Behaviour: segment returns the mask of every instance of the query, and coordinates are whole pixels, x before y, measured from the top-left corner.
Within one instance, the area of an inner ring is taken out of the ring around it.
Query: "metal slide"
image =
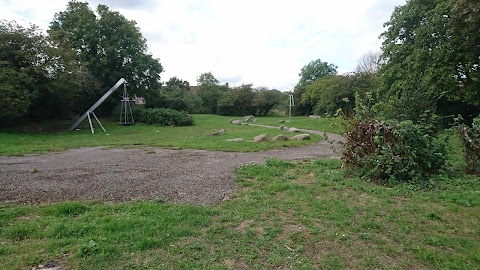
[[[92,107],[88,110],[71,126],[69,130],[72,131],[76,128],[87,118],[88,118],[92,134],[94,133],[93,125],[92,124],[90,114],[92,115],[99,124],[105,133],[106,131],[101,123],[94,113],[94,110],[100,105],[116,90],[123,84],[127,81],[123,78],[121,78],[117,83],[106,92]]]

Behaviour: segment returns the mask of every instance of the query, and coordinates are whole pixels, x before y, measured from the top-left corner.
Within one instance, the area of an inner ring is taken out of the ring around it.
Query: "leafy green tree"
[[[199,113],[203,112],[202,101],[200,98],[189,90],[189,82],[175,77],[171,77],[161,89],[156,97],[147,102],[147,108],[168,108],[180,111],[185,111],[191,113]]]
[[[215,78],[213,74],[210,72],[206,72],[206,73],[199,74],[201,75],[197,78],[197,82],[199,86],[212,86],[219,85],[219,80]]]
[[[25,117],[28,113],[28,111],[32,102],[32,94],[28,89],[35,89],[33,78],[22,72],[17,71],[10,67],[4,67],[0,67],[0,118],[6,121],[16,120]]]
[[[201,99],[204,107],[207,113],[211,113],[215,114],[217,111],[218,103],[223,94],[227,89],[227,87],[219,85],[219,80],[214,77],[211,72],[206,72],[208,73],[203,73],[197,78],[197,82],[199,87],[197,94]]]
[[[255,97],[251,84],[243,84],[243,85],[230,89],[224,92],[218,102],[218,107],[217,112],[221,115],[250,115],[255,113],[255,107],[253,101]]]
[[[27,29],[14,22],[0,21],[0,118],[8,120],[16,120],[27,116],[31,111],[32,106],[36,103],[40,96],[48,94],[49,76],[49,64],[52,58],[48,51],[48,44],[45,36],[40,33],[35,25],[30,25]]]
[[[188,81],[184,80],[181,80],[175,76],[171,78],[166,82],[166,86],[165,88],[169,90],[173,90],[174,88],[178,88],[185,91],[189,91],[189,87],[190,85]]]
[[[480,106],[480,97],[477,92],[480,87],[480,36],[478,32],[480,25],[480,2],[469,0],[411,0],[404,5],[396,8],[390,19],[385,25],[387,29],[383,34],[382,57],[385,63],[380,70],[384,83],[382,94],[389,99],[391,108],[395,108],[390,116],[402,119],[410,119],[421,114],[425,110],[435,111],[437,102],[441,99],[453,101],[459,101],[476,106]]]
[[[111,10],[106,5],[98,5],[95,14],[85,2],[70,1],[66,10],[56,14],[50,25],[48,32],[57,46],[71,49],[76,55],[78,60],[83,62],[88,70],[101,84],[102,92],[109,88],[119,79],[123,77],[127,80],[130,94],[145,96],[148,100],[149,96],[155,95],[160,87],[160,74],[163,70],[159,61],[147,53],[147,44],[135,22],[127,19],[119,13]]]
[[[297,85],[294,90],[294,95],[296,102],[298,105],[294,107],[295,109],[295,113],[301,115],[308,114],[312,112],[313,108],[309,106],[305,103],[301,103],[303,93],[305,92],[307,86],[312,84],[318,79],[325,76],[337,74],[337,66],[330,64],[326,62],[322,62],[321,59],[317,59],[310,62],[302,68],[300,74],[299,72],[300,79]]]
[[[262,116],[267,115],[275,108],[287,103],[287,95],[275,89],[271,90],[265,87],[255,88],[254,92],[255,96],[254,95],[253,105],[256,111],[254,115]]]
[[[305,92],[302,97],[301,104],[314,108],[314,113],[318,115],[327,115],[331,116],[337,113],[337,109],[341,109],[344,113],[350,113],[351,109],[355,106],[355,93],[363,94],[369,91],[375,91],[379,86],[379,81],[375,74],[367,73],[361,72],[363,73],[352,73],[344,75],[331,75],[322,77],[318,79],[312,84],[308,85]]]
[[[28,116],[35,119],[58,118],[64,118],[76,113],[84,112],[87,108],[83,104],[87,101],[91,101],[93,94],[91,89],[99,88],[96,81],[89,72],[85,70],[80,62],[76,60],[70,49],[66,50],[61,47],[51,46],[47,36],[45,36],[32,25],[27,28],[20,26],[14,22],[2,21],[0,25],[0,45],[1,93],[2,110],[6,110],[2,114],[5,118],[16,119]]]

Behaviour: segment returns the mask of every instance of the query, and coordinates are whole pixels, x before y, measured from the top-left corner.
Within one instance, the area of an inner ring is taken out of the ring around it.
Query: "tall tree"
[[[222,94],[226,91],[226,87],[219,85],[219,80],[215,78],[211,72],[207,72],[202,74],[197,78],[197,82],[199,87],[198,91],[198,95],[202,100],[203,105],[207,113],[213,113],[213,114],[217,113],[218,102],[222,96]]]
[[[235,87],[227,91],[223,92],[221,97],[218,102],[218,114],[223,115],[234,115],[238,116],[243,115],[250,115],[255,113],[254,99],[255,95],[251,84],[242,84],[241,86]]]
[[[197,82],[199,86],[212,86],[217,85],[220,83],[218,79],[217,80],[211,72],[206,72],[206,73],[199,74],[201,75],[197,78]]]
[[[296,100],[297,106],[295,106],[295,113],[302,115],[312,113],[313,107],[300,103],[302,96],[305,91],[307,86],[312,84],[318,79],[325,76],[333,75],[337,74],[337,66],[330,64],[327,62],[322,62],[321,59],[317,59],[310,62],[302,68],[299,74],[300,78],[298,83],[294,90],[294,96]]]
[[[409,111],[409,115],[403,117],[410,118],[426,109],[434,110],[439,99],[443,98],[452,101],[459,101],[480,107],[480,97],[478,90],[480,86],[480,18],[480,2],[472,0],[410,0],[406,4],[395,9],[390,19],[385,25],[387,29],[383,34],[382,57],[385,62],[380,71],[384,80],[384,87],[383,94],[391,100],[398,112]]]
[[[1,87],[0,102],[6,102],[1,107],[3,118],[20,118],[27,115],[31,118],[37,119],[56,118],[67,118],[73,113],[83,112],[86,108],[85,104],[95,95],[93,89],[98,88],[96,81],[91,75],[74,56],[71,50],[56,46],[52,46],[47,37],[33,25],[25,28],[13,22],[1,21],[0,26],[0,81]],[[92,102],[88,102],[91,107]]]
[[[112,11],[105,5],[98,5],[96,13],[91,10],[87,3],[70,1],[66,10],[56,14],[50,25],[48,32],[57,46],[71,48],[77,56],[79,61],[84,62],[90,73],[101,82],[102,88],[107,88],[114,84],[117,80],[123,77],[127,80],[130,94],[146,96],[153,95],[160,87],[160,74],[163,70],[159,61],[148,54],[146,40],[142,35],[135,21],[128,20],[118,12]]]
[[[327,115],[331,116],[337,113],[338,108],[339,109],[348,114],[355,105],[355,93],[363,94],[370,91],[375,91],[379,85],[378,77],[373,74],[361,72],[356,72],[343,75],[331,75],[322,77],[318,79],[312,84],[306,87],[306,91],[302,97],[301,104],[306,104],[313,108],[315,114],[320,115]]]
[[[43,95],[48,94],[50,81],[49,72],[55,71],[48,68],[53,58],[50,54],[46,37],[32,24],[27,29],[14,22],[0,21],[0,118],[6,120],[13,120],[25,117],[32,111],[31,108],[39,99]],[[55,68],[52,64],[51,68]]]
[[[169,79],[166,83],[165,89],[166,88],[170,90],[173,90],[173,88],[178,88],[185,91],[189,91],[189,87],[190,85],[188,81],[177,78],[179,77],[174,76]]]
[[[253,90],[255,95],[253,102],[256,111],[255,114],[260,116],[264,115],[268,115],[273,108],[279,107],[282,103],[286,105],[287,103],[287,96],[286,94],[274,89],[269,89],[264,87],[260,87]]]

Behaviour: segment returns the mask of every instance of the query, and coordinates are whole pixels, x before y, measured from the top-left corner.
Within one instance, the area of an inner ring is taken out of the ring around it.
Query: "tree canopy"
[[[57,46],[73,50],[78,60],[84,62],[88,70],[101,84],[103,88],[109,87],[122,77],[127,80],[130,93],[146,96],[159,89],[160,74],[163,70],[159,61],[148,54],[146,40],[142,35],[135,21],[128,20],[118,12],[112,11],[105,5],[98,5],[96,13],[88,7],[88,3],[70,1],[66,10],[56,14],[50,25],[48,32]]]
[[[313,84],[316,80],[325,76],[333,75],[337,74],[337,66],[321,61],[321,59],[316,59],[318,60],[313,60],[303,67],[301,68],[301,72],[298,74],[300,77],[299,81],[294,90],[294,96],[296,100],[297,106],[295,106],[295,113],[299,115],[303,115],[312,113],[313,107],[307,103],[301,103],[303,93],[305,92],[307,86]]]
[[[383,94],[394,101],[397,109],[404,105],[406,111],[414,109],[414,114],[418,114],[421,109],[435,109],[436,102],[442,98],[453,101],[459,101],[480,107],[480,97],[479,93],[480,85],[480,15],[480,2],[472,0],[410,0],[406,4],[395,9],[390,19],[385,25],[387,29],[381,36],[383,40],[382,48],[383,52],[382,57],[385,63],[380,70],[384,83]],[[426,100],[431,100],[430,105],[411,102],[419,99]]]
[[[217,113],[218,103],[222,95],[227,89],[227,87],[219,85],[219,80],[215,78],[211,72],[201,73],[197,80],[199,88],[197,94],[202,99],[203,107],[205,108],[205,112],[214,114]]]

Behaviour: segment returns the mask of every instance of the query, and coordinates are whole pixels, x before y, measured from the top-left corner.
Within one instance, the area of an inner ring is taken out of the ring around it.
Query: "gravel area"
[[[157,148],[125,149],[115,149],[100,147],[73,149],[58,153],[52,153],[14,157],[0,157],[0,203],[26,203],[31,204],[56,202],[72,200],[126,201],[136,199],[157,199],[177,203],[210,204],[227,199],[236,187],[234,180],[234,168],[244,164],[261,163],[272,157],[285,160],[338,157],[339,141],[343,137],[329,133],[329,142],[324,141],[308,146],[249,153],[208,151],[200,150],[173,150]],[[323,132],[308,131],[312,133],[323,134]]]

